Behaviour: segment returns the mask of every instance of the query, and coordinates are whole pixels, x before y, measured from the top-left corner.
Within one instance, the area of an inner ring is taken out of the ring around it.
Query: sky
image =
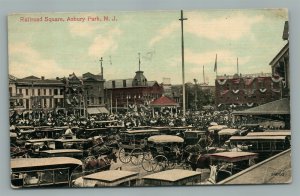
[[[156,80],[160,83],[166,78],[170,78],[172,84],[182,84],[181,47],[181,36],[180,11],[116,12],[54,13],[16,13],[8,16],[8,36],[9,74],[21,78],[32,75],[39,77],[51,78],[67,76],[74,72],[78,77],[87,72],[100,74],[100,58],[103,57],[104,78],[108,80],[133,78],[138,69],[139,59],[138,54],[140,52],[141,68],[148,81]],[[196,78],[200,84],[204,81],[203,74],[203,65],[205,72],[205,81],[213,86],[216,75],[214,69],[216,54],[218,75],[231,75],[237,73],[237,57],[239,66],[239,72],[243,74],[260,73],[272,73],[269,63],[286,43],[282,38],[284,23],[288,18],[288,13],[286,9],[252,9],[228,10],[183,10],[185,19],[184,24],[185,71],[185,82],[192,82]],[[92,20],[98,17],[100,21]],[[110,21],[104,20],[109,17]],[[57,21],[59,17],[62,21]]]

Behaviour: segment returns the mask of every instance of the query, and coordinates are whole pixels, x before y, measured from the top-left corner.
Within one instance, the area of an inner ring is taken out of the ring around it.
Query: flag
[[[217,72],[217,53],[216,55],[214,68],[214,72]]]

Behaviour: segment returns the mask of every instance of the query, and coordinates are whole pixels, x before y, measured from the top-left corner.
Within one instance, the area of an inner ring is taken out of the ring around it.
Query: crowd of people
[[[131,111],[123,113],[111,114],[105,114],[89,115],[86,117],[72,114],[67,114],[64,112],[47,112],[23,113],[19,114],[16,112],[11,115],[10,120],[10,125],[27,126],[50,126],[54,127],[67,126],[77,126],[85,128],[95,128],[100,125],[95,122],[100,121],[112,121],[111,125],[116,125],[123,126],[127,128],[143,126],[168,126],[173,127],[188,126],[192,126],[201,129],[205,129],[209,126],[211,122],[215,122],[218,124],[223,124],[229,126],[235,126],[232,123],[232,117],[231,112],[226,110],[227,111],[211,111],[191,112],[187,112],[185,116],[182,115],[182,113],[158,112],[154,113],[154,114],[150,111],[146,112],[142,111],[142,112]]]

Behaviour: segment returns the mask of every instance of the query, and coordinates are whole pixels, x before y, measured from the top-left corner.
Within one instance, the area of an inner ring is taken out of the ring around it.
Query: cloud
[[[206,17],[199,13],[191,13],[187,12],[187,17],[190,19],[186,21],[186,26],[185,31],[191,33],[200,37],[203,37],[212,40],[228,39],[229,40],[237,40],[243,37],[251,35],[251,30],[253,25],[262,21],[264,16],[258,15],[250,17],[240,12],[235,12],[230,15],[219,17],[211,19]]]
[[[51,77],[55,77],[58,76],[58,72],[60,74],[72,73],[72,71],[67,69],[65,69],[58,65],[56,61],[53,59],[47,59],[42,57],[40,53],[36,50],[33,49],[29,44],[24,42],[19,42],[21,43],[14,44],[10,44],[9,47],[9,73],[17,77],[24,77],[28,76],[28,72],[30,75],[34,75],[38,77],[43,76]]]
[[[89,37],[94,35],[96,31],[103,29],[103,26],[99,25],[95,25],[95,23],[94,22],[90,22],[84,21],[86,22],[69,22],[69,29],[71,36],[76,37],[74,36],[85,37]],[[82,15],[79,17],[85,17],[87,21],[87,18],[89,16],[94,17],[98,16],[95,14],[91,14],[89,15]]]
[[[185,12],[188,19],[184,23],[184,32],[193,34],[193,35],[215,41],[222,40],[237,40],[243,37],[247,36],[251,38],[251,31],[254,24],[258,23],[263,21],[264,17],[263,15],[258,15],[249,17],[241,12],[235,12],[230,15],[218,17],[208,17],[201,13],[193,12]],[[167,25],[163,28],[157,31],[156,35],[150,40],[149,45],[152,46],[162,40],[177,32],[180,33],[180,22],[174,21]]]
[[[231,65],[229,64],[236,64],[237,56],[237,54],[231,51],[227,50],[220,50],[205,52],[198,53],[193,51],[189,49],[186,49],[185,56],[185,60],[188,64],[189,63],[197,65],[211,65],[213,66],[215,62],[216,55],[217,53],[217,62],[219,63]],[[244,64],[249,62],[250,61],[250,57],[246,56],[248,57],[239,57],[239,63]]]
[[[118,28],[113,28],[109,30],[104,34],[101,34],[95,37],[93,41],[88,50],[88,55],[93,57],[97,57],[102,56],[107,52],[111,52],[115,51],[118,47],[118,39],[122,33],[122,31]]]
[[[204,52],[196,52],[190,49],[185,49],[185,64],[186,82],[190,81],[191,82],[193,78],[200,78],[199,81],[203,82],[203,67],[204,65],[206,82],[212,82],[215,77],[214,67],[216,55],[217,54],[218,75],[229,74],[231,75],[236,73],[237,53],[227,50],[220,50]],[[176,69],[181,71],[181,57],[179,56],[177,57],[173,57],[169,59],[166,59],[166,65],[172,69]],[[250,56],[239,57],[240,72],[241,68],[245,68],[245,65],[249,64],[251,60]],[[246,66],[247,72],[244,73],[256,73],[258,70],[253,70],[247,67]]]
[[[95,31],[96,31],[100,29],[100,26],[95,25],[91,23],[85,22],[81,23],[69,23],[69,29],[71,36],[73,36],[88,37],[93,35]]]
[[[156,43],[169,36],[176,31],[179,31],[180,29],[180,23],[176,21],[177,22],[173,21],[175,22],[172,22],[168,25],[165,27],[161,29],[157,32],[156,36],[155,36],[150,40],[149,45],[152,46],[156,44]]]

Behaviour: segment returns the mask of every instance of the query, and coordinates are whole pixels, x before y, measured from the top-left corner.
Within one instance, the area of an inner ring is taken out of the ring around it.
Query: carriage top
[[[144,130],[132,130],[124,131],[123,133],[130,135],[142,135],[146,134],[144,135],[151,134],[159,134],[159,130],[155,129],[148,129]]]
[[[156,143],[183,143],[184,141],[184,139],[178,136],[172,135],[154,135],[156,136],[152,136],[148,138],[148,141]]]
[[[74,158],[66,157],[54,157],[50,158],[23,158],[11,159],[11,166],[12,170],[16,169],[16,170],[20,169],[33,168],[33,169],[39,167],[47,167],[56,166],[58,167],[62,165],[74,165],[78,166],[82,165],[82,162],[79,160]]]
[[[239,133],[240,130],[236,129],[235,129],[225,128],[227,129],[223,129],[218,132],[218,135],[234,135],[238,133]]]
[[[275,135],[255,135],[251,136],[233,136],[229,138],[230,142],[235,141],[245,141],[262,140],[285,140],[287,136],[285,135],[273,136]]]
[[[152,174],[148,175],[143,177],[144,180],[154,180],[161,181],[174,182],[178,182],[184,180],[197,178],[200,178],[201,176],[201,172],[193,171],[189,170],[177,169],[171,169],[173,170],[168,170]]]
[[[49,142],[54,142],[55,140],[56,139],[47,138],[44,138],[40,139],[34,139],[26,140],[27,143],[34,143]]]
[[[263,132],[251,132],[246,135],[247,137],[260,136],[291,136],[291,134],[290,130],[288,131],[273,131],[271,132],[272,131],[265,132],[267,131]]]
[[[227,128],[227,126],[225,125],[215,125],[208,127],[209,132],[210,131],[221,130]]]
[[[139,173],[137,172],[128,171],[120,170],[106,170],[108,171],[103,171],[95,173],[85,176],[83,176],[83,179],[96,180],[98,180],[104,182],[113,182],[121,180],[125,178],[130,178],[132,177],[137,178],[137,177]]]
[[[254,159],[258,157],[258,155],[257,153],[247,152],[237,151],[239,152],[223,152],[211,154],[209,155],[212,161],[213,160],[217,160],[221,161],[230,162],[230,163],[242,161],[247,160]]]
[[[50,154],[57,154],[72,153],[81,153],[84,151],[77,149],[56,149],[52,150],[44,150],[39,152]]]

